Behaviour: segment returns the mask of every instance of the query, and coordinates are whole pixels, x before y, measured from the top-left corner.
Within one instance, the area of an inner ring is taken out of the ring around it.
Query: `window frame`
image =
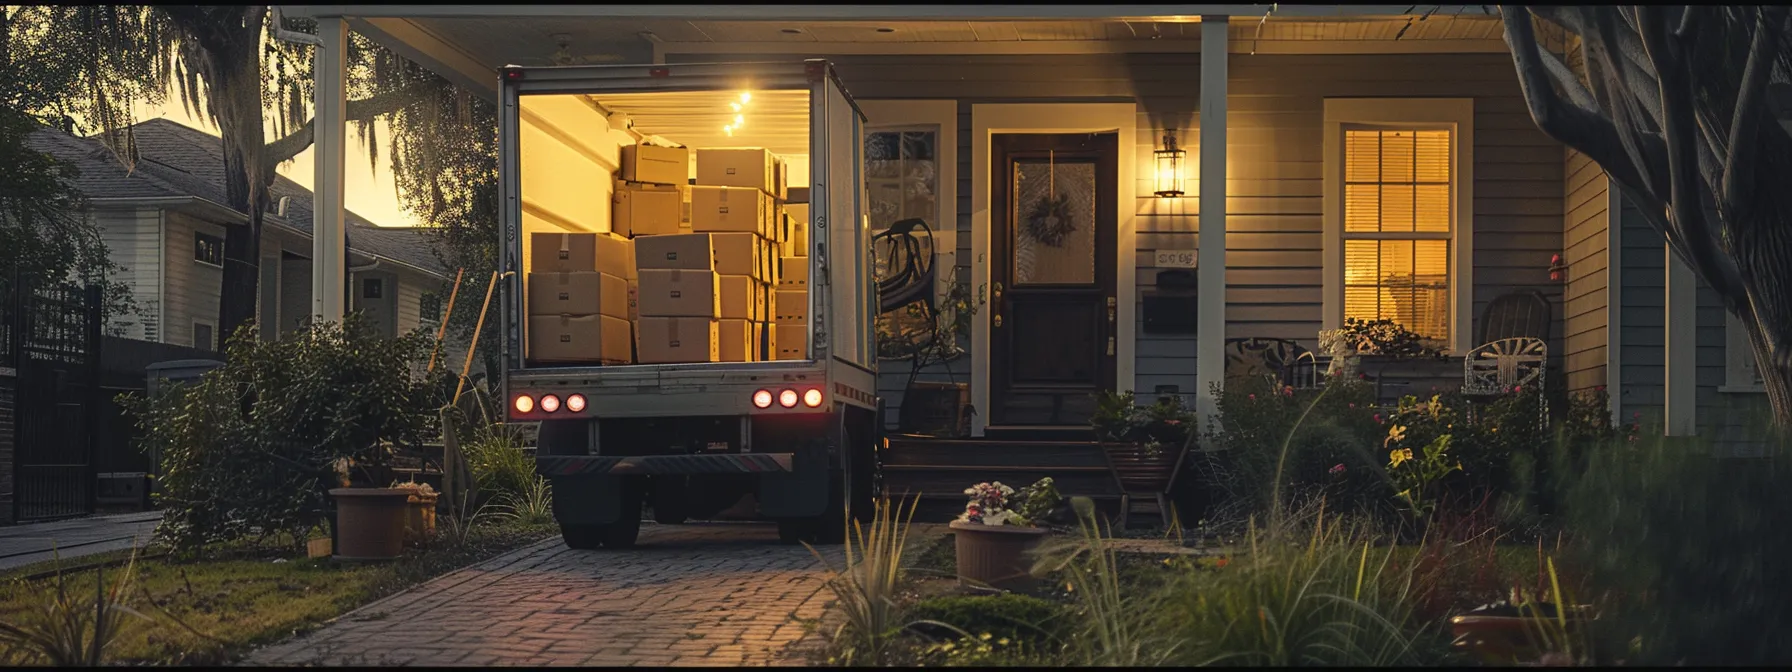
[[[873,133],[902,132],[935,132],[934,156],[936,185],[935,221],[931,221],[935,245],[935,295],[936,305],[946,299],[949,282],[957,277],[957,250],[960,213],[958,199],[958,105],[956,100],[903,100],[859,100],[860,106],[872,120],[863,127],[862,146]],[[872,353],[876,353],[876,330],[873,329]],[[867,240],[867,263],[871,264],[869,240]],[[870,180],[861,174],[861,188]],[[867,225],[866,236],[876,233]],[[866,188],[867,209],[871,194]]]
[[[193,348],[213,352],[219,352],[218,334],[217,323],[213,320],[197,319],[192,320],[191,330],[189,334],[189,342]],[[198,329],[203,326],[210,330],[211,336],[208,343],[202,345],[197,340]]]
[[[1445,343],[1447,351],[1458,355],[1470,349],[1474,289],[1473,246],[1473,192],[1474,102],[1472,98],[1329,98],[1324,101],[1323,211],[1324,215],[1322,271],[1323,294],[1322,329],[1337,329],[1344,324],[1344,240],[1449,240],[1450,297],[1449,333]],[[1344,139],[1346,130],[1451,130],[1450,232],[1362,232],[1346,234],[1344,230],[1345,148]]]
[[[194,234],[194,262],[210,267],[222,269],[224,257],[224,237],[195,229]],[[214,262],[201,257],[202,243],[207,238],[215,240],[218,260]]]
[[[1737,317],[1725,310],[1725,343],[1726,373],[1724,385],[1720,388],[1720,392],[1737,393],[1765,393],[1765,387],[1755,360],[1751,342],[1742,323]]]

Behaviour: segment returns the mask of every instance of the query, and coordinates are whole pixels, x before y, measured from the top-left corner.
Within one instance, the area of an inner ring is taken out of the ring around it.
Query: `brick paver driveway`
[[[704,524],[664,527],[644,522],[638,548],[624,551],[573,551],[555,538],[437,579],[410,591],[367,605],[310,634],[253,653],[247,663],[266,665],[318,664],[505,665],[755,665],[799,663],[795,655],[817,640],[796,619],[818,619],[831,595],[821,588],[827,572],[805,546],[779,546],[773,526],[753,524]]]

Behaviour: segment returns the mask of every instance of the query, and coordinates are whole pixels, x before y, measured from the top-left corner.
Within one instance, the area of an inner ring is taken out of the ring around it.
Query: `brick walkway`
[[[253,665],[697,665],[801,664],[794,657],[816,640],[797,619],[818,619],[831,595],[821,588],[826,572],[806,547],[778,545],[773,526],[740,524],[643,525],[639,547],[625,551],[572,551],[555,538],[455,573],[357,610],[310,634],[256,651],[246,662]]]

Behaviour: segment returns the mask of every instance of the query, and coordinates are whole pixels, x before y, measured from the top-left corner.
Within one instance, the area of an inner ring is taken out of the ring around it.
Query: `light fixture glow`
[[[568,397],[566,401],[566,407],[569,412],[577,413],[585,410],[586,406],[586,400],[584,396],[579,394],[573,394]]]
[[[786,408],[791,408],[796,406],[798,402],[798,394],[795,390],[789,389],[785,389],[780,392],[779,397],[779,401],[780,405]]]
[[[514,407],[517,412],[525,414],[529,413],[534,410],[535,404],[534,399],[527,395],[519,395],[514,402]]]
[[[768,390],[761,389],[753,393],[752,400],[753,405],[757,408],[769,408],[773,402],[773,394]]]
[[[730,104],[732,111],[738,112],[742,110],[741,104],[737,102],[731,102]]]
[[[1159,197],[1180,197],[1184,195],[1182,173],[1186,152],[1177,146],[1175,134],[1176,129],[1167,129],[1163,138],[1164,148],[1154,151],[1155,181],[1155,195]]]
[[[803,403],[807,406],[812,408],[819,407],[823,400],[822,390],[813,388],[806,391],[803,396]]]
[[[540,407],[545,412],[552,413],[558,411],[560,407],[560,400],[557,396],[549,394],[542,397],[540,401]]]
[[[751,102],[751,97],[752,97],[750,92],[744,92],[741,94],[740,101],[743,103],[747,103]]]
[[[744,125],[744,115],[737,114],[734,118],[734,126],[739,127]]]
[[[733,132],[733,126],[724,126],[723,129],[726,134],[731,137]]]

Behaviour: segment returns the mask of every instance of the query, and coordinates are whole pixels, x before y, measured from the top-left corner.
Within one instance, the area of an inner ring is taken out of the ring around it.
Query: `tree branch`
[[[346,107],[345,121],[365,121],[401,110],[416,99],[427,87],[415,86],[379,94],[365,99],[349,101]],[[289,134],[268,143],[263,150],[263,162],[270,174],[279,164],[289,160],[310,146],[314,141],[315,119],[305,121],[301,127]]]
[[[1753,164],[1759,145],[1757,138],[1763,115],[1765,89],[1777,55],[1779,36],[1787,29],[1786,12],[1781,8],[1763,6],[1758,10],[1754,33],[1737,96],[1729,134],[1729,147],[1723,161],[1717,205],[1726,220],[1735,220],[1742,212],[1745,196],[1756,184],[1756,168]]]

